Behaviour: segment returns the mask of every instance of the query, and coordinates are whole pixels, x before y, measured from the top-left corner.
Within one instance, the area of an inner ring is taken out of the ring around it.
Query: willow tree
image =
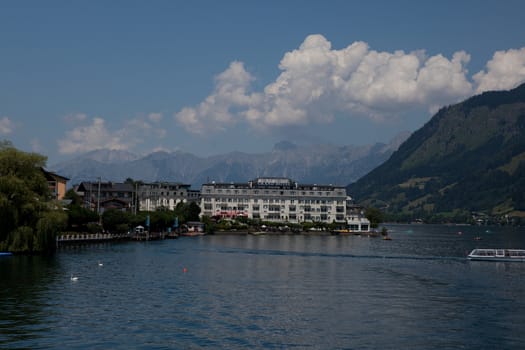
[[[28,153],[18,150],[8,141],[1,141],[0,146],[0,223],[0,250],[29,253],[38,252],[46,252],[54,249],[56,233],[62,229],[68,217],[52,203],[50,193],[45,176],[42,170],[46,162],[46,157],[35,153]]]

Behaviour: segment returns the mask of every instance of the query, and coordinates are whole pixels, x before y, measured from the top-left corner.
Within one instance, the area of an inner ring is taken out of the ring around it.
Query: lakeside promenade
[[[56,243],[57,247],[70,244],[85,244],[106,242],[127,241],[143,241],[169,239],[173,239],[182,236],[200,236],[208,234],[201,233],[201,234],[165,232],[142,232],[140,233],[134,233],[130,234],[126,233],[121,234],[101,233],[91,234],[85,233],[60,235],[56,237]],[[263,231],[241,230],[222,230],[207,235],[216,235],[216,236],[225,235],[306,235],[313,235],[317,236],[326,235],[338,235],[342,236],[353,235],[373,237],[379,236],[379,232],[349,232],[327,231],[289,231],[269,230]]]

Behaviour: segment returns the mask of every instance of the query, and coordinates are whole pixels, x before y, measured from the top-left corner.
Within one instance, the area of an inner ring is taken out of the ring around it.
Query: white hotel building
[[[155,182],[153,183],[144,183],[139,186],[137,191],[137,196],[140,210],[150,211],[154,211],[162,208],[172,210],[176,207],[178,203],[185,203],[193,201],[198,203],[199,195],[199,191],[190,189],[191,185],[187,184],[168,182]]]
[[[239,216],[266,221],[289,223],[314,222],[347,224],[349,229],[356,231],[370,231],[370,223],[351,202],[351,198],[347,195],[345,187],[340,186],[309,184],[300,184],[287,178],[258,178],[247,183],[211,183],[203,184],[201,190],[201,216],[234,218]]]

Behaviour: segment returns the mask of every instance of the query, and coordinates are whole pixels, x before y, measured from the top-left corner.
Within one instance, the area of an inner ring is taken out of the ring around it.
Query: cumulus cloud
[[[139,137],[140,134],[146,136],[152,136],[156,138],[164,138],[166,135],[166,130],[158,125],[163,119],[163,115],[160,113],[150,113],[144,118],[137,118],[129,120],[125,126],[120,132],[125,135],[129,137]]]
[[[68,154],[89,151],[102,148],[117,149],[126,149],[125,145],[121,143],[121,139],[118,134],[112,134],[106,127],[104,118],[94,117],[90,125],[81,126],[67,132],[64,139],[58,141],[59,148],[59,152],[63,154]]]
[[[486,65],[486,70],[481,71],[474,75],[473,78],[478,85],[476,92],[479,93],[490,90],[506,90],[516,87],[525,80],[525,48],[519,49],[510,49],[506,51],[499,51],[495,52],[492,58]]]
[[[201,133],[207,130],[220,130],[235,122],[238,112],[250,105],[256,103],[260,98],[258,94],[249,94],[248,90],[250,83],[255,79],[246,71],[243,62],[233,61],[227,69],[215,78],[215,86],[214,90],[205,100],[195,107],[187,107],[175,114],[175,119],[189,131],[195,133]]]
[[[67,120],[78,122],[84,122],[84,124],[75,127],[71,130],[67,131],[63,139],[58,141],[59,151],[62,154],[70,154],[90,151],[103,148],[117,150],[127,150],[142,142],[146,137],[164,138],[167,132],[162,126],[158,125],[163,117],[161,113],[151,113],[144,117],[140,117],[128,120],[122,127],[115,130],[111,130],[107,127],[104,119],[100,117],[95,117],[90,120],[87,116],[82,118],[70,118]],[[86,116],[83,114],[77,114],[74,116]]]
[[[9,117],[4,117],[0,118],[0,134],[6,135],[12,133],[14,129],[14,124]]]
[[[34,152],[39,153],[43,153],[41,152],[45,149],[44,148],[41,143],[40,140],[35,138],[30,141],[31,146],[31,150]]]
[[[466,79],[464,66],[469,60],[469,56],[463,52],[456,53],[451,60],[439,55],[426,58],[424,51],[410,52],[396,51],[392,53],[371,50],[365,42],[357,42],[341,50],[333,50],[330,43],[321,35],[308,36],[299,49],[286,53],[279,66],[282,72],[275,82],[265,88],[265,106],[255,106],[250,115],[257,115],[261,123],[271,125],[295,124],[331,120],[336,112],[345,112],[349,115],[356,113],[374,118],[384,116],[417,106],[428,106],[455,98],[467,96],[471,90],[471,85]]]
[[[150,113],[149,115],[148,113],[147,119],[151,121],[151,122],[158,123],[163,119],[163,115],[160,113]]]
[[[376,120],[399,116],[411,108],[426,108],[432,114],[444,105],[458,102],[475,93],[491,89],[510,89],[525,81],[525,49],[502,51],[496,52],[484,71],[474,74],[473,81],[468,78],[467,65],[472,57],[464,51],[455,52],[450,59],[441,54],[429,56],[424,50],[409,52],[400,51],[382,52],[373,50],[364,42],[355,42],[341,50],[333,49],[330,42],[321,35],[309,35],[297,49],[286,53],[279,64],[280,75],[260,92],[250,92],[250,85],[254,78],[245,70],[242,62],[234,62],[217,77],[214,90],[205,100],[195,107],[184,107],[174,118],[189,131],[195,133],[225,129],[231,124],[243,121],[260,128],[330,122],[338,115],[367,117]]]

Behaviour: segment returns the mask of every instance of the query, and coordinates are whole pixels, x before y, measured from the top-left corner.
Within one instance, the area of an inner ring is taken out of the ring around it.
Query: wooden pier
[[[167,233],[161,232],[151,232],[145,231],[143,232],[137,233],[137,232],[131,235],[131,239],[133,240],[142,241],[157,240],[164,239],[167,237]]]
[[[117,234],[103,233],[89,234],[83,233],[81,234],[71,234],[61,235],[56,237],[56,241],[57,247],[64,244],[77,243],[88,243],[107,242],[121,240],[129,240],[130,236],[127,234]]]
[[[179,238],[179,234],[175,232],[154,232],[142,231],[144,232],[139,232],[119,234],[101,233],[91,234],[85,233],[60,235],[56,237],[56,243],[57,247],[62,245],[73,244],[83,244],[107,242],[122,241],[143,241],[158,240]]]

